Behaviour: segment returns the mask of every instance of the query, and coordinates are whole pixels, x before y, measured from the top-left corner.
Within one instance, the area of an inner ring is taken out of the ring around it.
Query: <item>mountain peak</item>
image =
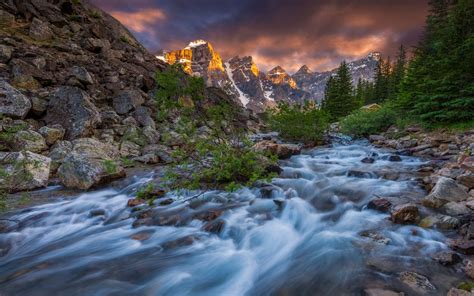
[[[295,74],[311,74],[312,72],[307,65],[303,65]]]
[[[188,49],[198,47],[200,46],[209,44],[210,43],[206,41],[201,39],[196,40],[192,41],[191,41],[185,49]]]
[[[380,60],[381,56],[381,53],[379,52],[372,52],[368,54],[367,57],[367,58],[372,59],[377,61]]]
[[[276,66],[275,68],[271,69],[268,73],[268,75],[272,75],[270,76],[276,75],[280,75],[284,74],[287,75],[287,72],[280,66]]]

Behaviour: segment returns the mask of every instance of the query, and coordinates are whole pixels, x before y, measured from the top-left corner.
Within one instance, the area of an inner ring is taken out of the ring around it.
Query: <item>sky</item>
[[[421,36],[427,11],[427,0],[275,0],[90,0],[95,4],[109,13],[124,24],[150,51],[182,49],[192,40],[201,39],[209,41],[224,60],[237,56],[251,55],[261,70],[269,70],[279,64],[292,74],[305,64],[313,71],[325,71],[336,67],[343,60],[353,60],[361,58],[374,51],[379,51],[384,56],[394,56],[401,43],[409,47],[415,45]]]

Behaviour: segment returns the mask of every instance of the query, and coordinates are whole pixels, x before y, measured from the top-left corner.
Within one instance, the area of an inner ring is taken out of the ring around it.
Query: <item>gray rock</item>
[[[408,286],[413,290],[418,293],[424,295],[432,294],[434,290],[435,291],[436,291],[436,287],[429,281],[429,279],[422,275],[412,272],[406,271],[404,272],[399,273],[398,278],[400,281]]]
[[[112,160],[89,157],[87,155],[79,154],[73,152],[65,158],[58,170],[58,175],[63,185],[68,188],[74,188],[84,190],[90,189],[90,188],[110,181],[119,178],[125,177],[125,172],[123,168]]]
[[[113,100],[113,106],[115,110],[118,114],[125,114],[131,111],[139,106],[144,103],[144,99],[141,93],[137,90],[124,90],[119,93]]]
[[[27,114],[31,108],[31,103],[29,99],[16,89],[14,88],[8,83],[6,81],[0,80],[0,115],[15,118],[19,118],[23,119]]]
[[[457,216],[464,215],[472,213],[472,210],[466,206],[466,202],[448,202],[441,207],[441,209],[445,211],[446,214],[453,216]]]
[[[30,130],[23,130],[16,133],[13,138],[12,147],[14,151],[22,151],[24,150],[34,152],[40,152],[44,151],[48,149],[46,142],[42,135],[34,131]]]
[[[457,177],[457,181],[461,184],[469,188],[469,189],[473,189],[474,187],[474,174],[472,173],[467,173],[462,175],[461,175]]]
[[[109,110],[110,111],[105,111],[100,113],[101,120],[102,126],[109,127],[120,123],[121,118],[120,117],[115,111]]]
[[[30,190],[47,186],[50,172],[50,167],[51,159],[47,157],[27,151],[22,152],[16,152],[6,153],[0,152],[0,166],[7,173],[7,177],[0,177],[0,188],[5,189],[11,192]]]
[[[264,140],[254,145],[254,149],[261,152],[265,153],[269,153],[277,156],[282,159],[292,157],[290,156],[298,154],[301,152],[301,148],[299,145],[291,144],[280,144],[270,141],[268,141]]]
[[[51,170],[52,172],[56,172],[59,167],[63,162],[67,155],[69,155],[72,151],[73,146],[71,142],[67,141],[57,141],[51,148],[49,155],[48,155],[51,159]]]
[[[123,141],[120,146],[120,153],[121,157],[136,157],[140,156],[140,147],[138,144],[128,141]]]
[[[12,51],[13,51],[11,47],[1,44],[0,45],[0,63],[6,63],[11,59]]]
[[[44,126],[40,128],[38,132],[43,136],[45,140],[47,145],[52,145],[63,138],[65,133],[65,130],[59,125],[55,125],[50,127],[48,126]]]
[[[88,157],[96,158],[109,159],[114,159],[118,157],[119,153],[117,148],[109,144],[101,142],[96,139],[92,138],[80,138],[72,141],[72,147],[73,151],[77,154],[84,155]]]
[[[4,10],[0,10],[0,23],[10,23],[15,21],[15,16],[11,14]]]
[[[371,142],[375,142],[384,141],[385,139],[385,137],[380,135],[370,135],[369,137],[369,141]]]
[[[160,133],[150,126],[146,126],[148,127],[144,127],[142,131],[147,143],[150,144],[157,144],[160,140]]]
[[[152,127],[154,130],[156,127],[155,121],[152,119],[151,115],[151,111],[148,107],[140,106],[136,108],[136,109],[133,113],[134,118],[135,118],[140,125],[144,127]]]
[[[91,102],[90,98],[87,93],[76,87],[63,86],[58,88],[50,97],[45,121],[50,125],[59,124],[66,129],[66,139],[73,139],[90,135],[92,131],[100,122],[100,116],[98,111],[95,106]]]
[[[31,106],[32,104],[31,110],[34,114],[40,116],[47,111],[48,101],[42,98],[34,97],[32,97],[31,100]]]
[[[432,190],[429,195],[425,197],[422,201],[423,205],[434,208],[438,208],[451,201],[456,202],[467,200],[470,196],[464,190],[457,185],[455,181],[449,178],[444,177],[440,177],[437,182],[435,186]]]
[[[86,85],[92,84],[94,83],[93,79],[91,75],[85,68],[77,66],[73,66],[70,71],[70,75],[75,77],[78,81]]]
[[[173,162],[173,157],[172,159],[170,148],[164,145],[154,144],[156,145],[150,145],[143,148],[142,153],[144,155],[153,154],[157,156],[158,156],[161,161],[168,164]]]
[[[53,37],[53,33],[48,24],[36,18],[34,18],[30,26],[29,35],[32,38],[38,41],[43,41],[51,39]]]

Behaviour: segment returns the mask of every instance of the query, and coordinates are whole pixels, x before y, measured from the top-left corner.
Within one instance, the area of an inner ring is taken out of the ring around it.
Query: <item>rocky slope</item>
[[[155,85],[154,74],[169,66],[149,53],[118,21],[85,1],[57,0],[31,0],[19,1],[7,0],[0,3],[0,170],[7,173],[8,178],[0,175],[0,190],[15,191],[28,190],[45,186],[56,176],[63,185],[72,188],[87,189],[112,179],[124,176],[124,166],[139,162],[149,164],[170,162],[170,147],[179,145],[179,138],[164,127],[158,126],[154,120],[156,111],[154,100]],[[228,96],[217,88],[208,88],[205,97],[212,101],[229,100]],[[160,138],[163,133],[171,135],[166,143]],[[242,112],[244,125],[248,118]],[[223,66],[216,64],[210,66],[218,68]],[[215,77],[211,70],[209,77]],[[201,60],[208,58],[202,55]]]
[[[325,86],[329,77],[335,74],[336,69],[323,73],[311,72],[306,65],[301,67],[294,75],[289,75],[280,65],[265,73],[260,71],[251,56],[240,57],[236,56],[224,63],[208,41],[198,40],[190,43],[186,48],[162,53],[157,58],[170,64],[180,63],[187,73],[202,76],[209,85],[222,88],[228,94],[233,97],[245,107],[258,113],[281,102],[297,103],[307,100],[315,100],[319,102],[323,99]],[[381,54],[371,53],[365,58],[348,63],[355,85],[359,79],[372,81],[375,69]]]

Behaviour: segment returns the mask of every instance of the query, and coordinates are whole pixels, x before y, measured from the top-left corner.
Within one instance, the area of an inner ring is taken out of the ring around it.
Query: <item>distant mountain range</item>
[[[191,41],[184,49],[160,53],[155,57],[170,64],[178,63],[183,65],[184,70],[189,74],[203,77],[207,85],[222,88],[238,102],[245,107],[256,112],[261,112],[267,108],[274,106],[279,102],[302,102],[306,100],[313,100],[319,103],[323,100],[326,82],[331,75],[335,75],[337,69],[324,72],[312,72],[305,64],[293,75],[288,74],[281,66],[277,66],[266,73],[260,71],[251,56],[234,57],[224,62],[209,42],[202,40]],[[380,53],[370,53],[367,57],[347,63],[352,75],[354,86],[359,79],[372,81],[374,77],[376,68],[380,58]]]

